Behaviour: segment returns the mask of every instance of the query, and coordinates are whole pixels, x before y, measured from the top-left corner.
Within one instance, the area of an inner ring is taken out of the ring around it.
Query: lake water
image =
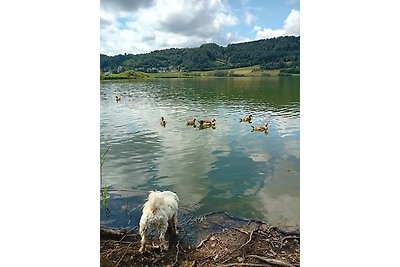
[[[101,157],[109,147],[102,169],[103,173],[103,185],[108,186],[108,199],[105,207],[100,202],[101,216],[100,221],[102,225],[117,227],[136,227],[141,214],[141,206],[144,202],[149,190],[171,190],[177,193],[180,198],[180,208],[178,217],[195,216],[222,210],[236,216],[259,219],[272,223],[279,221],[283,224],[291,225],[300,224],[300,76],[284,77],[234,78],[201,78],[116,81],[102,81],[100,91],[101,102],[100,109],[100,143]],[[193,118],[202,119],[216,119],[216,127],[203,129],[187,126],[186,121]],[[251,131],[253,126],[261,125],[269,121],[269,133]],[[238,118],[252,114],[252,123],[240,122]],[[162,115],[166,121],[166,126],[162,127],[159,122]],[[116,103],[115,95],[121,96],[121,101]]]

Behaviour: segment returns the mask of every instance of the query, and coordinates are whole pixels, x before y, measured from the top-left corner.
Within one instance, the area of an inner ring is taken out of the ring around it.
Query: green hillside
[[[112,56],[100,54],[100,68],[103,73],[122,73],[128,71],[151,73],[185,72],[202,71],[215,71],[255,66],[259,66],[259,70],[278,70],[282,73],[289,73],[300,74],[300,37],[288,36],[242,43],[232,44],[225,47],[216,45],[215,43],[204,44],[197,48],[174,48],[162,50],[158,50],[145,54],[128,54]]]

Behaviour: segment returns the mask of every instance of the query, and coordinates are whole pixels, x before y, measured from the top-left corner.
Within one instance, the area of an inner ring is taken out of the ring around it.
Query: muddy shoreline
[[[216,212],[199,217],[193,218],[178,225],[178,236],[174,237],[167,232],[167,240],[169,240],[169,250],[161,252],[158,246],[157,238],[154,238],[153,246],[146,252],[142,254],[139,252],[140,238],[137,227],[131,229],[100,227],[100,266],[108,267],[125,266],[287,266],[300,266],[300,227],[283,227],[277,223],[270,225],[262,221],[232,217],[225,212]]]

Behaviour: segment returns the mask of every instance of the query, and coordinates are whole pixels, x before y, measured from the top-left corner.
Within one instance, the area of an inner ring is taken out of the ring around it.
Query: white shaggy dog
[[[145,251],[146,236],[146,232],[152,230],[158,230],[160,233],[159,240],[160,238],[160,248],[167,250],[167,244],[166,246],[165,235],[169,224],[172,230],[172,234],[177,234],[176,227],[176,222],[178,207],[178,203],[179,199],[177,195],[173,192],[169,191],[150,191],[147,201],[143,206],[142,217],[141,215],[139,232],[141,236],[141,242],[140,253]]]

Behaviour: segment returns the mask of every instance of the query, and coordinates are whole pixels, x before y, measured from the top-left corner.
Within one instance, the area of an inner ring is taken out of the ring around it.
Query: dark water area
[[[221,210],[235,216],[260,219],[272,223],[283,219],[286,224],[300,224],[300,77],[291,77],[162,79],[123,81],[102,81],[100,91],[100,157],[109,148],[103,166],[103,183],[108,189],[107,207],[103,206],[100,198],[101,225],[116,227],[132,227],[137,226],[141,213],[141,206],[144,202],[149,190],[170,190],[176,192],[180,198],[178,220]],[[186,121],[194,117],[198,119],[216,119],[216,127],[203,129],[186,125]],[[252,132],[252,126],[262,125],[269,121],[269,132]],[[252,114],[252,122],[239,122],[239,118]],[[159,122],[162,115],[166,121],[166,127],[161,126]],[[121,101],[115,102],[115,95],[121,96]]]

